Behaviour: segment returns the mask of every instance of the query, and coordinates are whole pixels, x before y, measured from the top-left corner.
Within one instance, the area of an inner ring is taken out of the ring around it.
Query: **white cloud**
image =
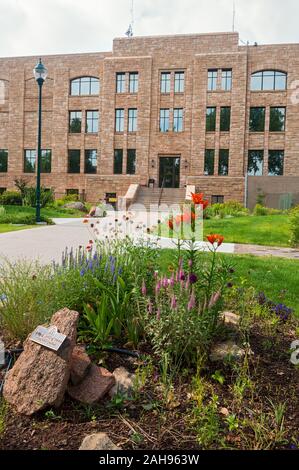
[[[123,36],[129,25],[131,0],[0,0],[0,56],[7,56],[100,51],[111,50],[113,37]],[[144,0],[135,0],[135,35],[144,35],[228,31],[232,30],[232,18],[233,0]],[[295,0],[257,0],[235,0],[237,13],[236,18],[236,28],[243,40],[256,41],[260,43],[299,42],[298,28],[296,19],[299,15],[299,3]]]

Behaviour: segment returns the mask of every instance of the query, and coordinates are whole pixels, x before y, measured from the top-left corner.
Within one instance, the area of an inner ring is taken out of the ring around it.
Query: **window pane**
[[[41,155],[41,173],[51,173],[51,159],[52,153],[51,155],[51,150],[42,150]]]
[[[262,73],[260,73],[252,75],[251,80],[251,90],[254,91],[261,91],[262,89]]]
[[[262,150],[250,150],[248,156],[248,175],[251,176],[262,176],[263,174],[263,169],[264,151]]]
[[[275,90],[285,90],[287,87],[287,76],[285,73],[281,72],[275,72]]]
[[[116,76],[116,92],[119,93],[125,93],[125,84],[126,78],[125,73],[117,73]]]
[[[230,131],[231,110],[231,108],[229,107],[223,107],[221,108],[220,123],[220,131],[226,132]]]
[[[282,176],[284,171],[284,151],[280,150],[269,150],[268,159],[268,175],[271,176]]]
[[[222,70],[222,90],[226,91],[230,91],[232,87],[232,70],[230,69],[226,69],[228,70]]]
[[[275,89],[274,84],[274,72],[272,71],[266,71],[264,72],[263,73],[263,90],[267,90],[266,91]]]
[[[98,133],[99,127],[99,112],[97,111],[87,111],[86,114],[86,133]]]
[[[164,72],[162,73],[161,74],[161,93],[170,93],[170,80],[171,74],[168,72]]]
[[[80,93],[80,81],[78,78],[77,80],[73,80],[71,83],[71,95],[76,96],[78,96]]]
[[[221,176],[226,176],[228,175],[229,165],[229,150],[227,149],[220,149],[219,152],[219,163],[218,174]]]
[[[136,132],[137,130],[137,109],[129,109],[128,112],[128,131],[131,132]]]
[[[85,77],[81,78],[81,83],[80,94],[83,95],[90,95],[90,78],[88,77]]]
[[[94,78],[91,78],[91,83],[90,94],[93,95],[98,95],[99,93],[99,80]]]
[[[160,112],[160,132],[168,132],[169,130],[169,109],[161,109]]]
[[[131,72],[129,76],[129,92],[132,93],[136,93],[138,92],[139,78],[139,74],[136,72]]]
[[[183,93],[184,91],[184,76],[185,76],[184,72],[175,72],[175,93]]]
[[[174,110],[174,116],[173,131],[176,132],[182,132],[183,130],[183,109],[181,108],[177,108],[175,109]]]
[[[70,111],[69,116],[69,132],[72,133],[81,133],[82,117],[82,112],[80,111]]]
[[[209,132],[214,132],[216,128],[216,107],[208,107],[206,111],[206,131]]]
[[[115,128],[116,132],[124,132],[124,109],[116,109],[115,124]]]
[[[217,89],[217,84],[218,70],[214,69],[210,70],[208,70],[208,91],[213,91]]]
[[[114,154],[114,174],[122,174],[123,162],[123,150],[121,149],[115,149]]]
[[[24,153],[24,172],[27,173],[35,173],[36,167],[36,150],[25,150]]]
[[[68,173],[80,173],[80,150],[69,150],[68,155]]]
[[[92,174],[98,173],[97,172],[97,150],[93,149],[91,150],[85,150],[85,173]]]
[[[99,79],[95,77],[81,77],[71,81],[71,95],[75,96],[86,95],[95,95],[99,94]]]
[[[213,149],[206,149],[205,154],[204,171],[205,176],[214,175],[214,171],[215,155],[215,150]]]
[[[3,173],[7,172],[8,168],[8,150],[0,150],[0,172]]]
[[[134,149],[128,149],[127,154],[127,174],[132,174],[132,175],[136,173],[136,150]]]
[[[222,195],[212,195],[212,199],[211,201],[212,205],[217,204],[223,204],[224,202],[224,196]]]
[[[282,107],[271,107],[270,110],[270,132],[281,132],[285,131],[285,122],[286,108]]]
[[[250,119],[249,128],[251,132],[264,132],[265,128],[265,108],[263,107],[252,107],[254,108],[250,108]]]

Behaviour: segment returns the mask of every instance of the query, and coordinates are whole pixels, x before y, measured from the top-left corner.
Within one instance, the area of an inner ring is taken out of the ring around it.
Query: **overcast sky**
[[[108,51],[112,49],[112,41],[114,37],[124,36],[131,20],[130,10],[132,0],[0,0],[0,56],[11,56],[81,52]],[[134,0],[135,19],[134,34],[139,35],[216,32],[232,30],[233,0]],[[235,0],[236,8],[236,29],[240,34],[240,38],[245,41],[264,43],[299,42],[299,0]]]

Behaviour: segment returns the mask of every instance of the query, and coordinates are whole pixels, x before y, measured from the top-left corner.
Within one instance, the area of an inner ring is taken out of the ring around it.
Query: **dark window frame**
[[[229,106],[225,106],[220,108],[220,132],[230,132],[231,124],[231,107]],[[225,115],[228,110],[228,114],[227,116]]]
[[[98,77],[92,76],[83,76],[72,79],[70,82],[70,95],[73,96],[95,96],[99,95],[100,91],[100,81]],[[87,93],[82,93],[83,83],[85,83],[83,84],[89,83],[89,92]],[[78,85],[78,93],[73,93],[73,87],[74,85]],[[96,92],[93,92],[94,83],[95,84],[97,84],[97,88]]]
[[[279,133],[287,131],[286,130],[286,106],[271,106],[270,109],[270,117],[269,128],[269,132],[279,132]],[[282,128],[280,129],[272,129],[274,128],[273,121],[274,117],[273,116],[273,111],[276,110],[283,110],[283,117]]]
[[[285,151],[283,150],[269,150],[268,153],[268,176],[283,176],[284,174],[284,167],[285,155]],[[275,163],[272,161],[271,161],[275,153],[280,153],[282,158],[281,159],[281,165],[279,169],[277,165],[276,164],[276,168],[280,171],[278,172],[274,172]],[[271,170],[272,167],[272,172]]]
[[[117,108],[115,111],[115,132],[118,133],[122,133],[124,132],[125,118],[125,112],[124,108]]]
[[[98,153],[97,149],[85,149],[84,158],[84,173],[87,174],[96,174],[97,172],[98,158]],[[91,157],[90,155],[91,151],[92,153]]]
[[[23,172],[25,173],[36,174],[37,153],[36,149],[24,149],[24,153]],[[50,149],[42,149],[41,152],[41,173],[51,173],[52,169],[52,150]],[[45,164],[45,159],[46,153],[50,155],[50,163],[48,169]],[[31,170],[29,170],[28,163],[29,162],[30,162],[31,168]]]
[[[8,171],[8,149],[0,149],[0,173],[7,173]]]
[[[173,120],[173,132],[178,133],[183,132],[184,130],[184,108],[174,108],[173,113],[174,111]]]
[[[232,89],[232,69],[230,68],[226,69],[222,69],[221,72],[221,87],[222,91],[231,91]]]
[[[113,170],[113,174],[116,175],[122,175],[123,173],[123,149],[114,149],[114,155]]]
[[[128,132],[131,133],[137,132],[138,128],[138,109],[136,108],[129,108],[128,111]]]
[[[171,72],[161,72],[160,81],[160,90],[161,94],[170,94],[171,88]]]
[[[136,149],[127,149],[127,155],[126,170],[126,174],[129,175],[135,175],[136,173]]]
[[[207,88],[209,92],[217,91],[218,79],[218,69],[208,69],[208,81]]]
[[[215,173],[215,149],[205,149],[204,168],[204,175],[207,176],[213,176]]]
[[[72,134],[78,134],[82,132],[82,111],[80,110],[70,110],[69,113],[69,133]],[[77,120],[77,124],[73,122]],[[74,126],[73,128],[72,130],[72,126]],[[74,115],[74,117],[71,116]],[[80,122],[80,127],[79,125]],[[74,130],[77,129],[79,130]]]
[[[168,108],[161,108],[160,111],[160,115],[159,128],[161,133],[168,133],[170,129],[170,109]]]
[[[249,126],[249,131],[252,132],[260,132],[264,133],[265,131],[265,125],[266,111],[266,107],[264,106],[253,106],[255,107],[250,107]],[[258,119],[253,116],[253,111],[258,110],[259,110],[263,111],[263,121],[261,121],[263,125],[259,128],[257,128],[258,126],[253,127],[254,121],[255,118],[257,123],[258,121]]]
[[[255,72],[251,74],[251,82],[250,87],[252,92],[259,92],[264,91],[262,92],[273,91],[283,91],[287,90],[288,76],[287,72],[286,72],[279,70],[275,70],[265,69],[267,70],[263,70]],[[273,87],[269,88],[265,88],[264,84],[266,81],[265,77],[269,78],[273,76]],[[277,77],[283,77],[285,82],[285,84],[284,88],[280,88],[276,86],[276,85],[278,81]],[[256,82],[259,83],[260,81],[260,86],[253,86],[255,79],[260,79]]]
[[[216,125],[217,111],[217,107],[215,106],[208,106],[206,109],[206,132],[215,132],[216,130]],[[212,112],[210,114],[210,111],[214,111]]]
[[[126,93],[126,73],[124,72],[117,72],[116,75],[116,94],[122,94]]]
[[[99,131],[99,111],[97,110],[86,110],[85,130],[86,133],[89,134],[97,134]],[[91,132],[88,128],[89,125],[91,125]]]
[[[219,149],[218,171],[218,176],[228,176],[229,174],[229,149]]]
[[[253,149],[248,151],[248,153],[247,172],[248,176],[263,176],[264,170],[264,150],[260,149],[256,149],[256,150]]]
[[[224,195],[212,195],[211,199],[211,203],[212,205],[217,204],[223,204],[224,202]]]
[[[129,93],[132,94],[137,94],[139,90],[139,72],[130,72],[129,75]]]
[[[80,168],[81,162],[81,150],[79,149],[68,149],[68,174],[80,174],[81,170]],[[78,161],[71,161],[71,157],[72,153],[74,158],[75,155],[75,151],[77,155],[76,157]],[[73,165],[77,167],[77,170],[73,171],[72,166]]]
[[[185,72],[183,71],[176,71],[174,75],[174,92],[175,94],[184,93],[185,91]]]

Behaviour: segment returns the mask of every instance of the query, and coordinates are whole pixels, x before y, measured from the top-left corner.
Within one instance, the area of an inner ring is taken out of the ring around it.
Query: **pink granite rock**
[[[85,352],[85,348],[81,346],[75,346],[72,354],[71,363],[71,381],[73,385],[77,385],[82,382],[88,373],[89,369],[91,366],[91,361],[87,353]]]
[[[115,379],[113,375],[105,369],[92,364],[87,375],[83,381],[79,385],[75,386],[70,385],[68,388],[68,392],[71,397],[76,400],[83,403],[88,404],[94,404],[100,401],[109,391],[115,383]]]

